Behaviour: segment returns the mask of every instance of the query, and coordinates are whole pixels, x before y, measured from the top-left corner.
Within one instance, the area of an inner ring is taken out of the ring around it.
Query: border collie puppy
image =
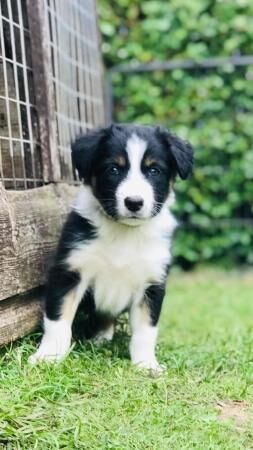
[[[193,162],[193,151],[191,146],[168,131],[159,127],[114,124],[109,127],[91,132],[78,138],[72,147],[73,163],[85,183],[64,226],[53,266],[50,271],[47,285],[44,321],[44,335],[38,351],[29,358],[32,363],[38,360],[60,360],[68,351],[71,344],[71,326],[80,302],[86,310],[87,318],[86,332],[89,337],[95,336],[100,341],[113,339],[115,320],[123,311],[129,311],[131,329],[130,352],[132,363],[142,368],[156,370],[160,368],[155,355],[155,347],[157,335],[157,325],[165,292],[166,280],[171,259],[171,241],[176,222],[169,209],[173,197],[172,183],[177,174],[184,180],[191,173]]]

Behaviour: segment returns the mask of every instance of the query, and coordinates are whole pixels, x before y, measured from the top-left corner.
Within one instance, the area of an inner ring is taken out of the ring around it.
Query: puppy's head
[[[91,132],[78,138],[72,146],[72,155],[73,163],[84,183],[91,186],[93,193],[100,203],[105,213],[115,219],[123,223],[135,225],[158,214],[169,195],[171,183],[178,174],[183,180],[191,173],[193,162],[193,149],[189,144],[168,131],[160,127],[129,125],[111,125],[110,127]]]

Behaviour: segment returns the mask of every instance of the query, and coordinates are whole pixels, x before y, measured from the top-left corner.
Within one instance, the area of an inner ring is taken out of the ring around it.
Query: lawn
[[[28,356],[32,353],[39,335],[35,334],[1,350],[0,359],[0,449],[48,450],[53,449],[111,449],[115,450],[134,449],[170,449],[210,449],[233,450],[253,448],[253,279],[253,273],[226,272],[206,269],[193,273],[175,273],[171,276],[161,321],[158,352],[159,360],[168,367],[162,376],[155,378],[132,367],[128,358],[128,340],[121,324],[113,343],[98,349],[88,342],[76,344],[70,356],[58,366],[45,365],[30,367],[27,363]]]

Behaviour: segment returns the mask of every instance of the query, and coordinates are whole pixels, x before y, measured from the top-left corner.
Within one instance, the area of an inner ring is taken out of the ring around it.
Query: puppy
[[[30,361],[45,360],[60,360],[69,350],[71,343],[71,327],[78,307],[81,301],[88,317],[87,329],[89,336],[96,336],[99,341],[113,339],[115,320],[123,311],[129,311],[131,329],[130,352],[132,363],[146,369],[160,370],[155,354],[155,347],[157,336],[157,327],[165,291],[166,281],[171,260],[171,239],[177,223],[169,209],[173,199],[172,184],[177,174],[184,180],[191,173],[193,162],[193,151],[191,146],[168,131],[159,127],[114,124],[109,127],[91,132],[77,139],[72,148],[73,163],[84,183],[76,202],[64,226],[53,266],[50,271],[47,284],[44,320],[44,335],[38,351],[30,357]]]

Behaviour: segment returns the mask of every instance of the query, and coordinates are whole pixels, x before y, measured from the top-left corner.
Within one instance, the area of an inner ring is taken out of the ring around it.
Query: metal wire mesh
[[[60,162],[61,180],[74,180],[69,148],[71,140],[77,135],[104,122],[104,109],[102,79],[102,70],[99,47],[96,17],[95,4],[94,0],[74,0],[70,2],[65,0],[44,0],[47,13],[48,34],[50,41],[52,68],[52,77],[54,88],[54,105],[57,129],[57,143]]]
[[[23,189],[39,186],[43,183],[42,176],[37,115],[35,104],[34,89],[32,71],[30,37],[26,6],[26,2],[19,0],[14,1],[8,0],[1,0],[0,5],[0,179],[6,188]]]
[[[102,78],[102,69],[97,28],[95,4],[95,0],[32,0],[27,11],[28,0],[1,0],[0,5],[0,179],[7,189],[25,189],[42,185],[45,174],[44,166],[48,152],[57,147],[51,162],[56,168],[57,176],[53,176],[52,181],[75,181],[71,162],[70,145],[75,136],[93,127],[104,123],[104,108]],[[49,70],[45,75],[50,91],[44,89],[45,97],[50,98],[50,113],[53,113],[53,121],[56,126],[56,134],[50,135],[50,130],[45,131],[51,136],[50,147],[45,148],[41,130],[41,114],[37,115],[41,110],[41,92],[39,93],[40,83],[34,82],[38,74],[36,47],[34,43],[35,35],[29,32],[31,5],[42,6],[43,14],[35,19],[43,32],[42,58]],[[35,65],[33,73],[32,61]],[[51,181],[46,176],[45,180]]]

